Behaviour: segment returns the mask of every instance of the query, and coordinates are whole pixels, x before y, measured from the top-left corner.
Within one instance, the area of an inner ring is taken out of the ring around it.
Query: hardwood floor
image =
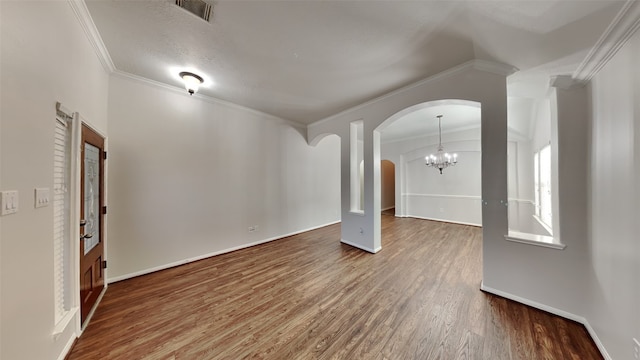
[[[67,359],[188,359],[440,359],[603,359],[582,325],[480,291],[481,271],[481,228],[408,218],[401,219],[386,215],[382,217],[383,251],[373,255],[340,243],[340,225],[335,225],[110,285],[90,324]]]

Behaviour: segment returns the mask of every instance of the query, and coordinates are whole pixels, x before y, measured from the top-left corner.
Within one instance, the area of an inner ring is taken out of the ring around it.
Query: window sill
[[[79,309],[78,307],[74,307],[66,312],[64,316],[60,319],[55,326],[52,334],[54,338],[56,338],[66,329],[69,324],[75,317]]]
[[[557,239],[553,237],[512,231],[509,231],[507,235],[505,235],[505,239],[509,241],[532,245],[544,247],[561,250],[565,249],[566,245],[562,243]]]

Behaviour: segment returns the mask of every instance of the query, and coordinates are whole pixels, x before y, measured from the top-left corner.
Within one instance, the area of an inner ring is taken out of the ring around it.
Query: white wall
[[[584,88],[577,86],[569,89],[557,89],[552,107],[557,108],[557,134],[559,147],[558,152],[558,189],[560,206],[554,214],[563,224],[557,235],[567,247],[561,250],[504,241],[504,246],[493,247],[491,257],[498,262],[501,270],[494,273],[488,283],[486,274],[483,289],[579,321],[584,321],[584,293],[586,281],[585,273],[586,267],[586,205],[587,161],[586,156],[587,142],[588,108],[586,92]]]
[[[381,206],[382,210],[390,209],[395,207],[395,164],[388,160],[382,160],[381,165]]]
[[[0,73],[0,189],[19,191],[20,208],[17,214],[0,217],[0,358],[5,360],[30,359],[46,360],[57,359],[69,342],[75,338],[76,322],[72,321],[56,339],[52,335],[54,327],[53,246],[53,210],[51,206],[34,209],[34,187],[53,187],[53,146],[55,113],[55,105],[58,100],[72,111],[79,111],[85,120],[105,134],[107,130],[107,98],[108,76],[98,60],[69,3],[65,1],[0,1],[0,44],[1,48]]]
[[[383,143],[381,147],[381,157],[393,159],[403,166],[396,173],[396,182],[405,184],[404,189],[396,200],[396,216],[405,216],[475,225],[480,226],[482,222],[481,207],[481,173],[480,169],[481,161],[480,127],[474,129],[459,131],[451,131],[443,134],[444,141],[443,146],[448,152],[457,152],[459,161],[456,166],[445,169],[441,175],[437,169],[425,166],[425,156],[436,152],[438,145],[438,136],[426,136],[397,141]]]
[[[373,253],[381,250],[380,223],[380,131],[384,131],[384,126],[431,101],[447,99],[463,99],[481,103],[482,153],[482,194],[485,205],[482,209],[484,245],[484,276],[490,279],[501,270],[500,259],[493,259],[493,251],[487,249],[504,246],[504,236],[507,232],[507,212],[504,203],[507,198],[506,149],[507,134],[506,117],[506,75],[514,68],[491,62],[475,60],[450,69],[444,72],[328,118],[315,122],[308,127],[308,139],[312,144],[319,138],[328,134],[336,134],[344,138],[349,138],[349,122],[362,119],[364,123],[365,214],[349,214],[350,197],[348,167],[350,156],[349,146],[341,145],[342,181],[342,221],[341,234],[343,242]]]
[[[239,107],[189,96],[183,89],[174,90],[115,75],[111,78],[109,97],[110,165],[109,192],[109,249],[110,279],[121,278],[185,260],[240,247],[330,223],[340,221],[340,139],[336,136],[326,138],[315,147],[308,146],[299,130],[281,120]],[[249,226],[258,226],[257,231],[249,233]]]
[[[441,176],[436,170],[424,166],[424,155],[436,152],[438,137],[426,136],[399,141],[382,142],[381,156],[402,163],[402,171],[397,171],[397,182],[405,184],[404,191],[398,193],[396,215],[422,218],[477,225],[482,225],[480,179],[480,128],[445,133],[445,149],[460,154],[458,166],[446,169]],[[509,150],[508,178],[509,196],[509,228],[516,231],[550,235],[533,217],[534,212],[533,197],[533,161],[530,141],[510,132]],[[548,122],[549,103],[547,99],[546,104]]]
[[[588,225],[589,229],[588,283],[587,292],[583,299],[586,303],[586,316],[613,359],[633,359],[631,337],[640,338],[640,220],[640,73],[637,68],[640,63],[640,32],[636,32],[634,36],[599,72],[592,81],[590,91],[592,100],[591,163],[590,209]]]
[[[506,151],[507,147],[506,92],[500,87],[500,77],[481,77],[469,84],[448,78],[446,82],[434,81],[436,88],[450,87],[438,95],[440,99],[453,98],[452,93],[465,94],[456,97],[482,102],[483,289],[578,321],[593,322],[593,334],[615,360],[631,358],[631,336],[638,336],[639,273],[637,236],[639,216],[637,186],[640,158],[637,146],[638,136],[638,75],[629,76],[638,62],[638,39],[626,53],[625,64],[612,64],[620,73],[612,69],[594,81],[595,123],[592,175],[594,179],[592,195],[594,205],[590,217],[587,211],[588,183],[589,107],[587,90],[581,86],[558,87],[553,91],[550,106],[555,117],[551,119],[550,136],[558,138],[556,186],[559,196],[554,215],[562,224],[557,235],[567,247],[561,250],[506,241],[507,214],[504,202],[507,194]],[[330,132],[346,135],[349,118],[365,118],[365,191],[374,201],[365,202],[365,217],[345,217],[348,194],[342,196],[343,212],[342,237],[354,245],[370,251],[378,246],[376,216],[379,172],[375,150],[378,134],[374,131],[383,119],[391,120],[414,108],[419,101],[434,96],[429,81],[405,91],[399,91],[380,99],[309,126],[309,140]],[[479,86],[492,97],[481,100],[472,90]],[[348,163],[349,149],[342,145],[342,164]],[[590,244],[586,225],[591,223],[592,239]],[[348,190],[348,178],[342,177],[342,188]],[[607,105],[605,110],[598,111],[602,102]],[[413,92],[424,84],[421,92]],[[616,90],[620,82],[623,88]],[[358,234],[359,227],[365,231]]]

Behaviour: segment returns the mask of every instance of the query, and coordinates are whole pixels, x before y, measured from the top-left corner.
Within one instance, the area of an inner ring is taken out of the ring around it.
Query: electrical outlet
[[[637,339],[633,338],[634,347],[633,348],[634,359],[640,359],[640,343]]]

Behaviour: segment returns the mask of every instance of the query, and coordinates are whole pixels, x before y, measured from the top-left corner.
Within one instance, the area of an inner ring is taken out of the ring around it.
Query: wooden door
[[[83,124],[82,128],[81,161],[80,232],[80,283],[81,321],[84,325],[87,316],[95,305],[104,285],[104,224],[103,220],[105,211],[104,204],[104,139],[98,134]]]

